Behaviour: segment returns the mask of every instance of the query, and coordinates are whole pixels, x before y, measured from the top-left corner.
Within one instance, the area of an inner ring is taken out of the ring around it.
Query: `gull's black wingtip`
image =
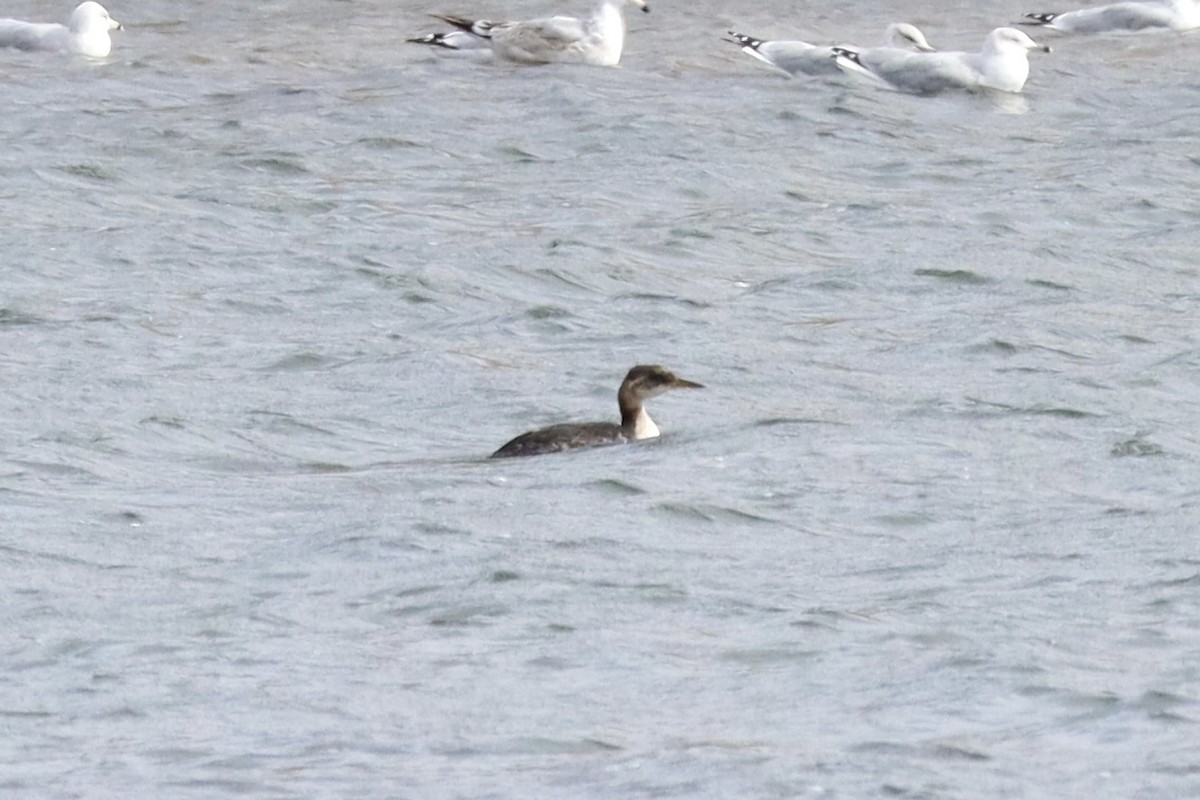
[[[1025,15],[1015,24],[1029,26],[1046,26],[1052,24],[1055,18],[1059,17],[1059,13],[1030,13]]]

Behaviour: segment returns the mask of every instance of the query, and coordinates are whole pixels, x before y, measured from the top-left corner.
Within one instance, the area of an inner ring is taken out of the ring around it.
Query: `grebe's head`
[[[631,369],[622,383],[620,391],[621,395],[631,395],[639,400],[643,400],[654,397],[674,388],[705,388],[700,384],[680,378],[670,371],[660,365],[638,365]]]

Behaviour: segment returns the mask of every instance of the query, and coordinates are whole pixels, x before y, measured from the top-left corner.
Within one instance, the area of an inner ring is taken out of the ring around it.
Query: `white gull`
[[[792,75],[838,74],[840,70],[834,60],[833,46],[816,45],[796,40],[763,40],[732,31],[728,33],[735,38],[731,42],[741,46],[742,51],[757,59]],[[913,49],[928,52],[935,50],[917,27],[907,23],[892,23],[886,27],[883,42],[885,46],[902,49]]]
[[[1195,0],[1140,0],[1131,2],[1122,2],[1060,13],[1040,13],[1026,14],[1019,24],[1045,27],[1057,31],[1081,33],[1093,33],[1115,31],[1170,30],[1181,32],[1200,28],[1200,4]]]
[[[956,52],[914,53],[893,48],[860,49],[835,47],[837,65],[846,73],[866,76],[891,88],[918,94],[930,94],[949,89],[988,89],[1009,92],[1020,92],[1029,75],[1028,50],[1037,49],[1050,50],[1039,45],[1023,32],[1013,28],[1004,27],[993,30],[987,37],[979,53]]]
[[[110,17],[108,11],[98,3],[90,0],[75,7],[66,26],[56,23],[35,23],[12,19],[0,19],[0,47],[13,47],[24,50],[39,50],[70,51],[94,58],[108,57],[112,47],[110,31],[120,29],[121,25]]]
[[[521,63],[540,64],[555,62],[581,63],[602,66],[617,66],[622,55],[625,37],[624,6],[629,5],[648,11],[647,0],[601,0],[587,19],[559,16],[522,21],[473,20],[453,15],[433,15],[464,32],[489,43],[494,54],[501,58]],[[445,47],[444,38],[450,34],[433,35],[409,41]],[[462,41],[455,41],[452,49],[463,49]]]

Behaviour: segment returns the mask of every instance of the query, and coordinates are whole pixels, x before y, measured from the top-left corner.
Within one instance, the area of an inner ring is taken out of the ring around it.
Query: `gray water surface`
[[[719,40],[728,28],[765,37],[873,43],[889,20],[916,22],[940,49],[976,49],[988,29],[1036,9],[1013,3],[726,4],[661,2],[634,16],[622,68],[518,67],[448,57],[400,40],[435,29],[427,11],[525,16],[587,4],[148,2],[107,8],[126,25],[106,63],[0,50],[0,576],[5,639],[0,662],[0,793],[9,798],[628,798],[649,797],[1184,798],[1200,796],[1200,495],[1195,476],[1200,454],[1200,37],[1167,35],[1052,40],[1020,98],[910,97],[842,81],[785,78]],[[484,457],[517,432],[560,421],[615,418],[615,386],[633,363],[661,363],[709,388],[657,398],[651,409],[665,436],[645,445],[495,463]],[[45,19],[46,4],[21,0],[2,15]]]

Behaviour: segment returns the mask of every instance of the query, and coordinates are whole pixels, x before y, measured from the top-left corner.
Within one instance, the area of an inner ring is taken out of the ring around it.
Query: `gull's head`
[[[660,365],[638,365],[631,369],[622,383],[620,391],[621,395],[630,395],[640,401],[657,396],[671,389],[680,388],[704,388],[703,385],[680,378],[670,371]]]
[[[992,31],[988,38],[988,45],[993,49],[1000,52],[1018,50],[1022,51],[1039,50],[1050,52],[1050,48],[1038,44],[1022,31],[1009,27],[1001,27]]]
[[[885,34],[885,41],[889,46],[903,48],[914,48],[919,51],[928,52],[936,51],[934,47],[929,44],[924,35],[917,27],[908,23],[893,23],[888,25]]]
[[[626,4],[636,7],[646,13],[650,11],[648,4],[648,0],[625,0]]]
[[[84,33],[94,31],[108,31],[122,29],[121,24],[110,17],[109,12],[100,4],[92,0],[88,0],[75,8],[71,15],[69,22],[69,29],[74,33]]]

